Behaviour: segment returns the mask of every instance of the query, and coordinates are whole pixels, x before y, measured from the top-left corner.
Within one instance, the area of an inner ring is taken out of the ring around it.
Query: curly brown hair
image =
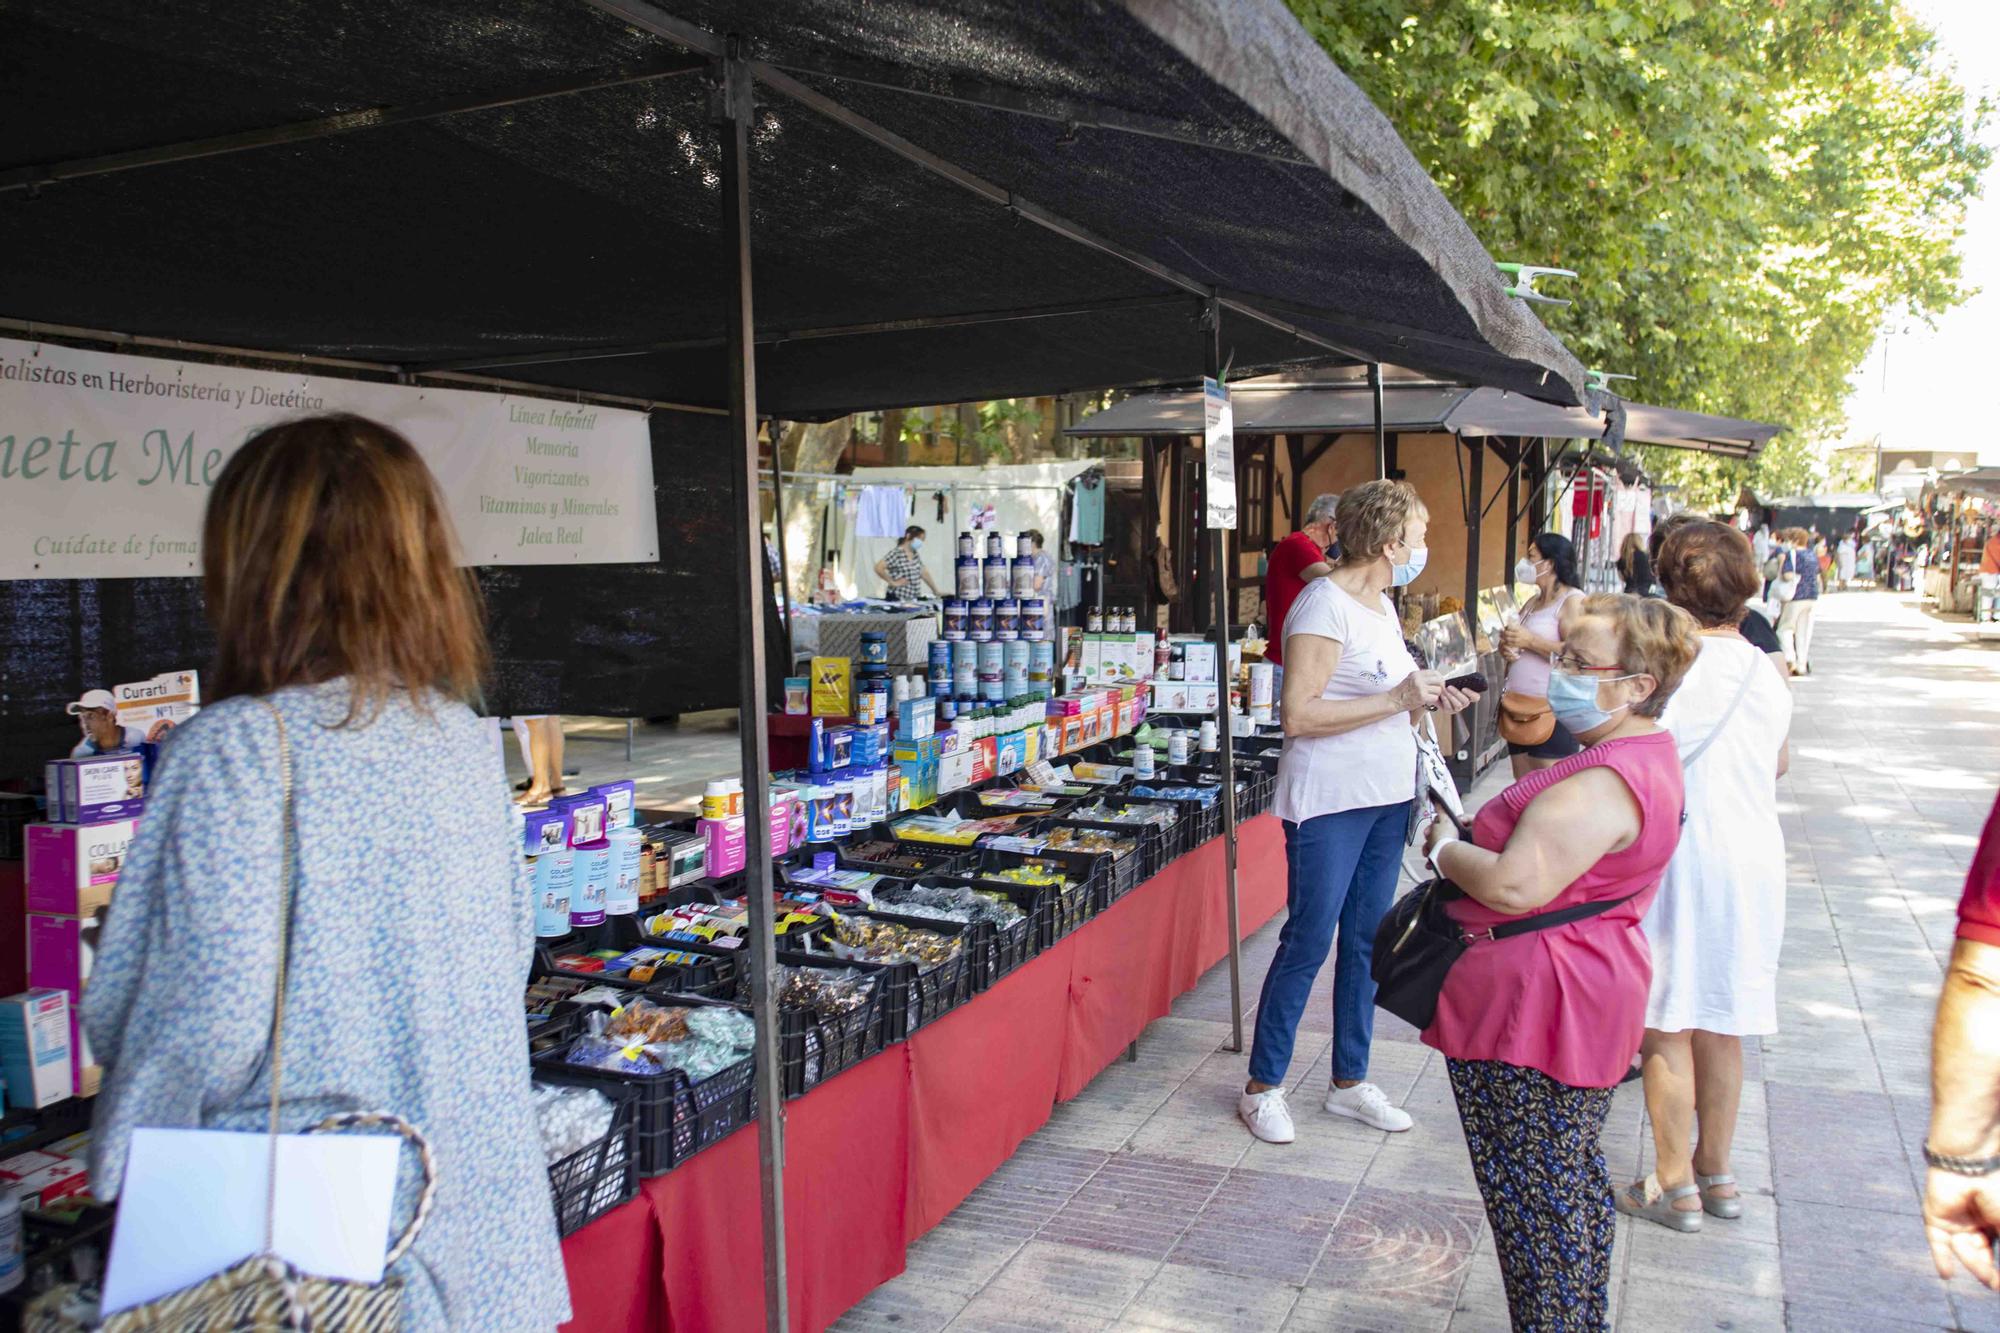
[[[1688,611],[1702,628],[1735,627],[1747,611],[1746,602],[1762,590],[1762,580],[1748,539],[1734,527],[1712,520],[1701,520],[1677,526],[1662,543],[1655,569],[1670,602]]]
[[[1386,547],[1401,541],[1410,519],[1429,516],[1427,509],[1415,488],[1403,480],[1374,480],[1355,486],[1341,495],[1334,519],[1340,542],[1340,565],[1366,565],[1381,557]]]

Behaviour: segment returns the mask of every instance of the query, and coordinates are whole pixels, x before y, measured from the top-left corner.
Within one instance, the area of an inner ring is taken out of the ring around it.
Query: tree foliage
[[[1741,480],[1778,492],[1824,481],[1824,443],[1839,424],[1847,379],[1890,314],[1928,318],[1965,298],[1956,243],[1990,153],[1980,141],[1988,107],[1968,99],[1925,29],[1892,0],[1288,0],[1306,27],[1377,103],[1495,257],[1577,269],[1580,278],[1541,284],[1575,305],[1543,308],[1548,324],[1589,366],[1636,375],[1628,391],[1642,401],[1781,422],[1789,429],[1755,468],[1659,449],[1647,461],[1656,476],[1685,485],[1692,503],[1725,503]]]

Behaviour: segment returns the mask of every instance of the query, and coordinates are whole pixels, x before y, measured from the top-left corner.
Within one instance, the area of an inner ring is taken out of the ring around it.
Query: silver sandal
[[[1690,1183],[1667,1190],[1660,1186],[1655,1175],[1650,1175],[1643,1181],[1634,1183],[1615,1194],[1615,1206],[1620,1213],[1652,1222],[1683,1233],[1698,1233],[1703,1227],[1703,1213],[1698,1210],[1681,1210],[1673,1207],[1674,1201],[1700,1194],[1700,1186]]]
[[[1731,1220],[1740,1219],[1743,1211],[1740,1193],[1732,1196],[1711,1195],[1710,1191],[1716,1187],[1737,1185],[1735,1178],[1729,1172],[1713,1175],[1696,1174],[1694,1179],[1701,1193],[1703,1208],[1705,1212],[1720,1219]]]

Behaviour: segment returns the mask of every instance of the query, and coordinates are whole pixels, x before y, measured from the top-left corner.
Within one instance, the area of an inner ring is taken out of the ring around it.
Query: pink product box
[[[796,801],[790,794],[776,794],[771,800],[769,810],[769,833],[770,853],[774,858],[786,855],[792,844],[792,827]]]
[[[142,811],[145,792],[143,758],[134,751],[120,751],[105,755],[53,761],[45,767],[52,823],[91,824],[136,817]]]
[[[91,970],[101,917],[55,915],[31,912],[26,916],[28,943],[28,974],[30,987],[64,991],[73,998],[80,995]]]
[[[703,818],[697,820],[697,826],[704,839],[708,878],[719,878],[741,872],[747,863],[747,850],[744,818],[738,815],[715,819]]]
[[[26,907],[29,912],[78,916],[92,913],[107,905],[136,828],[136,820],[127,819],[91,825],[33,824],[26,829],[25,857]]]

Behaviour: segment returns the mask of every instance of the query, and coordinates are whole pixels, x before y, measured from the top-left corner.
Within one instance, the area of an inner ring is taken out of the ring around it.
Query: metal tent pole
[[[1230,602],[1227,529],[1212,529],[1212,555],[1214,598],[1212,636],[1216,652],[1217,716],[1223,828],[1232,1035],[1229,1050],[1237,1052],[1244,1050],[1238,874],[1237,819],[1234,791],[1233,746],[1229,700],[1229,652]],[[1204,375],[1220,382],[1223,364],[1220,337],[1221,305],[1212,295],[1205,304],[1202,317]],[[1210,459],[1203,452],[1204,495]]]
[[[1375,474],[1376,479],[1386,479],[1390,474],[1385,428],[1384,389],[1381,363],[1372,361],[1368,367],[1368,379],[1372,400],[1374,440]]]
[[[724,232],[733,241],[734,285],[728,305],[729,383],[732,467],[736,489],[738,554],[746,614],[740,617],[740,687],[739,725],[742,748],[746,853],[744,884],[749,921],[748,959],[754,1027],[764,1271],[765,1327],[769,1333],[786,1333],[788,1317],[783,1188],[783,1110],[773,976],[776,966],[769,828],[769,757],[765,726],[768,709],[763,614],[767,565],[761,535],[750,229],[748,135],[753,113],[752,76],[733,39],[720,67],[721,83],[714,109],[722,144],[721,183]]]

